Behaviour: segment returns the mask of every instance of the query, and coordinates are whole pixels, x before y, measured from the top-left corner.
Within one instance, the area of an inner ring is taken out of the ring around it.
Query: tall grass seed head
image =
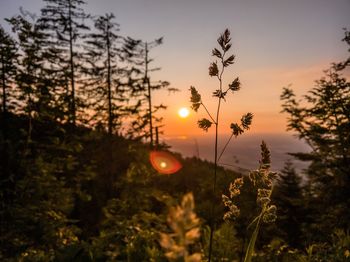
[[[196,112],[197,112],[201,104],[201,96],[198,92],[195,87],[192,86],[190,87],[191,95],[190,101],[192,105],[191,108]]]
[[[277,211],[277,207],[274,205],[269,206],[268,208],[263,215],[263,222],[266,223],[271,223],[275,222],[276,218],[277,220],[277,214],[276,216]]]

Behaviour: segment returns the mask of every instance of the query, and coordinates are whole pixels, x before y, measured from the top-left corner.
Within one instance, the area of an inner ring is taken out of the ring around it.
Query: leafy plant
[[[195,87],[190,86],[192,109],[197,112],[201,106],[202,106],[208,115],[209,119],[205,118],[198,121],[198,126],[206,132],[213,124],[215,128],[214,170],[213,193],[213,199],[216,194],[217,166],[218,162],[225,151],[233,136],[237,137],[250,127],[252,121],[253,115],[252,113],[248,113],[242,116],[240,123],[232,123],[230,127],[232,131],[231,135],[222,150],[220,154],[218,154],[218,141],[219,119],[222,100],[226,101],[226,97],[229,91],[233,93],[239,90],[241,85],[238,77],[233,80],[226,88],[223,85],[223,76],[225,69],[234,63],[235,57],[234,55],[228,55],[231,45],[230,31],[227,29],[223,32],[217,40],[220,49],[214,48],[211,54],[219,60],[211,63],[209,67],[209,76],[218,78],[219,86],[213,93],[213,95],[218,101],[215,118],[211,114],[203,102],[200,94]],[[214,214],[215,204],[212,200],[212,205],[210,227],[211,231],[210,232],[209,251],[208,258],[211,261],[214,226]]]
[[[171,261],[176,261],[182,258],[186,262],[197,262],[201,261],[201,255],[198,251],[190,255],[190,245],[194,244],[196,240],[198,240],[200,236],[199,219],[194,212],[194,201],[192,193],[187,193],[183,198],[180,206],[172,207],[169,212],[167,219],[167,221],[173,233],[160,233],[160,238],[161,236],[160,245],[167,251],[165,255]]]
[[[247,248],[244,260],[246,262],[250,262],[254,252],[255,245],[262,223],[271,223],[275,221],[277,217],[276,214],[277,209],[275,205],[271,204],[271,196],[273,188],[273,180],[277,177],[277,173],[270,171],[270,153],[264,141],[261,143],[261,157],[259,169],[250,172],[249,177],[250,182],[254,185],[257,195],[256,201],[258,206],[259,213],[253,220],[247,228],[254,226],[254,229]],[[236,200],[240,193],[244,182],[243,178],[237,178],[230,184],[229,193],[230,191],[230,196],[222,195],[223,203],[228,209],[224,216],[224,220],[234,220],[241,214]]]

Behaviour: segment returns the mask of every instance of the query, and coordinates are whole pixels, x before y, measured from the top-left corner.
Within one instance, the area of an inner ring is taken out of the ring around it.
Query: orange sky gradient
[[[303,95],[314,86],[314,81],[321,78],[324,70],[328,69],[331,63],[342,61],[348,57],[347,45],[340,40],[344,37],[344,27],[350,28],[350,0],[310,0],[306,1],[272,0],[216,0],[188,0],[184,1],[164,0],[86,0],[85,11],[94,15],[101,15],[112,11],[116,16],[116,20],[120,25],[120,35],[150,41],[163,36],[164,44],[151,50],[150,55],[154,62],[151,67],[162,67],[160,71],[152,72],[150,80],[162,80],[170,82],[172,87],[180,89],[179,93],[169,95],[166,91],[154,91],[153,105],[162,103],[168,106],[167,110],[159,113],[164,119],[163,138],[174,136],[190,136],[204,133],[197,126],[197,120],[206,116],[202,109],[196,114],[192,111],[187,119],[178,118],[178,109],[185,106],[190,107],[190,86],[195,86],[202,96],[204,102],[214,116],[217,102],[211,95],[218,87],[217,79],[208,77],[208,68],[213,59],[210,51],[217,46],[216,38],[227,28],[231,31],[232,45],[231,52],[236,55],[235,64],[229,67],[224,76],[225,86],[236,77],[240,78],[242,89],[233,95],[227,95],[227,102],[223,105],[221,114],[220,133],[230,133],[229,123],[239,121],[243,113],[252,112],[254,117],[250,133],[286,133],[286,115],[281,113],[281,102],[279,98],[282,88],[291,84],[297,95]],[[20,6],[29,11],[38,14],[43,6],[43,0],[1,0],[0,17],[2,19],[19,13]]]
[[[330,61],[323,64],[301,68],[260,69],[235,73],[234,66],[226,73],[226,80],[230,75],[239,76],[242,84],[241,90],[233,94],[228,94],[226,103],[224,102],[221,108],[220,133],[230,133],[229,127],[231,122],[238,122],[243,113],[252,112],[254,115],[253,123],[249,132],[254,133],[285,133],[287,123],[286,114],[281,113],[281,102],[279,98],[283,87],[291,84],[297,95],[301,96],[314,86],[316,80],[323,76],[323,71],[330,65]],[[165,136],[179,136],[198,135],[204,132],[197,127],[197,122],[201,117],[208,117],[202,107],[197,113],[191,110],[188,118],[183,119],[178,116],[178,109],[185,106],[190,107],[190,99],[189,84],[190,80],[183,79],[175,81],[181,83],[175,86],[181,86],[181,92],[174,94],[169,94],[165,92],[155,93],[154,102],[162,102],[168,105],[168,109],[161,114],[165,117],[164,125]],[[199,81],[207,76],[207,69],[203,73],[205,76],[193,77],[193,84],[201,94],[203,99],[212,115],[216,113],[216,106],[217,100],[211,94],[218,86],[216,79],[211,79],[208,75],[206,83]]]

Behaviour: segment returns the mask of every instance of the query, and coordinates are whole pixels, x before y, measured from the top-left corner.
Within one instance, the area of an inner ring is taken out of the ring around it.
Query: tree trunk
[[[113,129],[113,120],[112,103],[111,84],[111,65],[110,46],[109,27],[109,22],[108,20],[107,29],[107,38],[106,36],[107,44],[107,78],[108,98],[108,134],[111,135],[112,135]]]
[[[152,107],[151,92],[151,88],[150,81],[148,77],[148,62],[149,64],[148,57],[148,45],[146,42],[145,47],[145,83],[147,84],[148,92],[148,97],[149,113],[149,117],[150,135],[150,146],[153,147],[153,133],[152,116]]]
[[[69,35],[70,55],[70,67],[71,87],[71,108],[69,108],[72,120],[74,127],[76,124],[76,109],[75,94],[75,90],[74,71],[74,64],[73,55],[74,57],[73,48],[73,39],[72,24],[71,5],[71,0],[69,0],[69,13],[68,17],[69,21]]]

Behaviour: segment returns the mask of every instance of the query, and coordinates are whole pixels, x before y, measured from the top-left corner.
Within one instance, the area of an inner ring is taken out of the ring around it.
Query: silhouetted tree
[[[48,112],[52,98],[48,90],[49,86],[47,81],[44,81],[48,72],[44,69],[43,64],[45,62],[43,59],[44,55],[41,47],[45,36],[38,26],[33,15],[32,18],[33,21],[29,21],[26,16],[29,15],[22,12],[23,13],[6,20],[11,24],[13,32],[17,34],[19,50],[18,66],[16,80],[19,94],[18,99],[22,105],[16,109],[16,113],[25,113],[28,118],[28,126],[27,133],[28,141],[30,141],[33,128],[33,118],[42,118],[50,113]]]
[[[159,45],[162,44],[163,38],[157,39],[151,42],[146,42],[134,40],[130,38],[127,38],[124,48],[126,54],[130,62],[134,65],[131,69],[131,73],[129,83],[132,89],[131,94],[136,101],[129,111],[133,112],[136,116],[136,119],[132,121],[132,126],[131,133],[137,133],[139,138],[149,138],[150,144],[152,147],[154,144],[154,135],[155,123],[159,124],[162,120],[162,118],[155,115],[160,109],[166,109],[166,106],[162,104],[154,105],[154,101],[152,101],[152,91],[163,89],[167,89],[170,91],[177,91],[177,89],[169,88],[169,82],[165,81],[151,81],[150,73],[161,69],[159,68],[151,68],[150,65],[153,61],[149,54],[150,50]]]
[[[1,69],[0,73],[1,77],[2,101],[2,107],[1,107],[3,114],[4,121],[2,131],[6,140],[6,135],[7,131],[6,128],[7,123],[6,122],[7,114],[9,110],[13,109],[13,101],[11,101],[11,96],[14,96],[14,92],[9,92],[9,90],[13,90],[13,86],[12,86],[16,72],[17,47],[16,43],[8,33],[0,26],[0,61]]]
[[[308,179],[314,200],[319,204],[317,219],[318,223],[324,225],[323,232],[334,230],[331,225],[335,225],[346,229],[350,227],[350,213],[348,208],[350,196],[350,121],[350,83],[346,78],[341,75],[342,70],[348,67],[350,63],[346,62],[335,64],[326,72],[326,76],[317,81],[315,87],[310,90],[308,94],[304,96],[304,101],[300,102],[296,100],[294,93],[290,88],[284,88],[281,98],[284,102],[283,107],[283,111],[289,115],[288,122],[288,129],[296,131],[299,138],[307,142],[312,150],[310,153],[298,153],[293,155],[302,160],[312,161],[307,171]],[[344,40],[349,44],[349,33],[347,32]],[[328,212],[323,212],[324,205],[328,207]]]
[[[301,184],[301,177],[297,174],[295,169],[291,161],[287,161],[278,178],[272,195],[272,198],[278,207],[276,224],[279,231],[282,231],[282,236],[287,243],[293,247],[302,247],[301,237],[302,239],[302,225],[305,219],[304,214],[304,210],[303,206],[304,202],[303,194]]]
[[[124,94],[126,90],[124,85],[121,82],[121,78],[125,75],[125,71],[122,67],[121,63],[123,58],[120,46],[122,38],[117,33],[119,30],[119,25],[113,21],[115,17],[113,14],[107,14],[104,16],[99,16],[95,21],[96,32],[89,34],[89,39],[86,41],[88,52],[86,53],[89,66],[86,72],[88,78],[86,83],[90,88],[90,96],[89,103],[93,104],[94,112],[93,121],[95,125],[101,125],[107,128],[109,134],[111,135],[121,123],[120,117],[123,115],[123,102],[127,99]]]
[[[82,65],[82,61],[80,61],[81,55],[79,51],[79,41],[82,37],[82,31],[90,29],[84,24],[84,20],[89,17],[80,6],[86,3],[82,0],[43,0],[48,4],[43,8],[41,10],[41,15],[39,22],[44,30],[50,34],[46,42],[48,50],[51,56],[50,61],[52,69],[58,73],[60,73],[61,83],[65,86],[66,92],[65,96],[68,103],[68,110],[69,120],[74,126],[76,123],[77,105],[79,104],[76,85],[77,72]]]

